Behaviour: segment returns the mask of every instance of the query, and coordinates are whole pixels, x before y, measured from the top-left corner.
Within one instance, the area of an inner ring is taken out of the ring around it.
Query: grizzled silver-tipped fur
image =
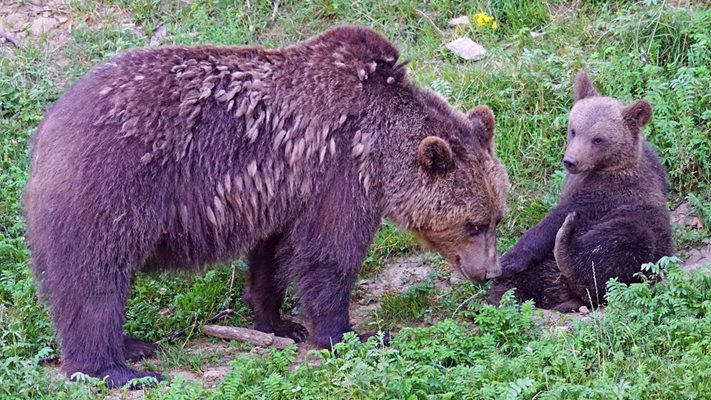
[[[34,272],[44,296],[49,300],[62,351],[64,371],[69,375],[78,371],[97,377],[108,376],[109,385],[118,386],[133,378],[149,375],[127,367],[124,360],[148,353],[152,346],[123,335],[124,309],[134,273],[164,268],[199,269],[204,265],[247,255],[249,286],[244,298],[254,313],[255,329],[303,340],[307,333],[304,327],[281,318],[279,310],[287,283],[295,282],[305,310],[313,321],[312,338],[319,346],[328,347],[350,329],[348,311],[350,293],[363,258],[383,215],[414,231],[472,279],[481,280],[496,266],[494,229],[505,207],[506,174],[493,149],[493,113],[483,106],[465,116],[451,109],[443,100],[409,83],[395,46],[374,31],[358,27],[341,27],[283,49],[267,50],[257,47],[171,47],[131,50],[98,67],[68,90],[47,113],[32,141],[32,165],[24,202]]]

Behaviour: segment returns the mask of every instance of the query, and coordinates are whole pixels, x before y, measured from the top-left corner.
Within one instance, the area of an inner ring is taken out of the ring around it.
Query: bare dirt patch
[[[686,260],[681,265],[682,268],[693,273],[706,266],[711,267],[711,243],[707,243],[699,247],[682,251],[681,250],[679,255]],[[702,220],[692,209],[687,203],[683,203],[671,212],[671,218],[672,224],[686,230],[695,230],[704,228]]]
[[[9,45],[17,47],[23,46],[28,40],[37,41],[44,39],[51,41],[54,46],[59,47],[67,42],[72,23],[68,14],[66,0],[37,0],[33,1],[7,1],[0,5],[0,33],[4,45]]]
[[[689,250],[685,252],[686,260],[682,264],[682,268],[692,273],[697,271],[705,267],[711,267],[711,242],[701,247]]]
[[[70,42],[72,31],[82,24],[92,28],[97,28],[113,24],[123,27],[128,27],[138,33],[139,31],[124,12],[116,6],[102,4],[98,2],[91,10],[80,10],[69,0],[4,0],[0,6],[0,52],[6,56],[12,57],[16,49],[31,46],[36,46],[45,51],[48,58],[55,60],[59,66],[66,65],[70,62],[64,54],[64,48]]]

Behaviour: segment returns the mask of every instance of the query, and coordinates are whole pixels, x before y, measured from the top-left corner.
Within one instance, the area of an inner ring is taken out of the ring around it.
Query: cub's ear
[[[485,105],[479,105],[467,112],[466,116],[472,124],[482,146],[485,147],[493,156],[494,150],[495,117],[491,109]],[[483,129],[479,129],[480,123]]]
[[[576,102],[582,99],[590,97],[599,96],[599,93],[598,93],[589,79],[585,71],[580,71],[577,75],[574,82],[574,99]]]
[[[622,115],[625,121],[631,126],[638,128],[642,128],[648,123],[651,118],[652,114],[652,107],[650,103],[644,100],[638,100],[630,106],[625,107],[622,111]]]
[[[454,166],[453,153],[449,144],[442,138],[434,136],[429,136],[422,140],[419,146],[417,155],[419,163],[425,171],[433,175],[444,174],[452,170]]]

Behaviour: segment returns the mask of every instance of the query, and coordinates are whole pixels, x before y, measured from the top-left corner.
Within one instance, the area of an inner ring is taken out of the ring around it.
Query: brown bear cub
[[[667,190],[665,172],[656,154],[644,138],[641,130],[651,118],[652,108],[648,102],[640,100],[628,106],[616,99],[598,95],[585,73],[577,74],[574,87],[575,102],[569,116],[568,142],[563,162],[568,172],[559,202],[548,216],[524,234],[512,249],[501,258],[502,275],[495,282],[489,301],[497,304],[505,291],[515,287],[515,297],[520,301],[532,299],[538,307],[568,312],[585,305],[597,305],[604,301],[607,280],[617,277],[620,282],[631,283],[642,265],[673,254],[672,229],[665,201]]]
[[[482,281],[499,273],[494,230],[505,209],[508,178],[494,151],[494,116],[484,105],[464,115],[451,109],[441,98],[410,83],[395,46],[374,31],[358,27],[340,27],[284,49],[271,50],[255,47],[173,47],[132,50],[94,69],[65,93],[48,112],[33,138],[31,174],[25,192],[24,207],[35,276],[50,305],[61,346],[64,371],[108,378],[109,386],[121,386],[133,378],[157,375],[128,368],[124,362],[152,352],[153,346],[123,334],[124,309],[135,273],[163,268],[192,269],[243,255],[247,255],[249,287],[244,298],[253,310],[255,329],[301,340],[308,334],[303,326],[281,318],[279,311],[286,286],[293,281],[312,324],[311,339],[326,348],[349,332],[349,298],[362,261],[383,216],[418,234],[470,279]]]

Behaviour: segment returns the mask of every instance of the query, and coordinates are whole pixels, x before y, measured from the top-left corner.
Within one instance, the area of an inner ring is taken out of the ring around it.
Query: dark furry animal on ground
[[[569,115],[568,143],[563,161],[568,173],[558,205],[538,224],[523,235],[513,248],[501,258],[502,274],[495,282],[489,301],[497,304],[505,291],[515,287],[515,296],[520,301],[531,299],[541,308],[553,308],[565,312],[576,310],[583,305],[595,306],[603,302],[608,280],[616,277],[621,283],[632,283],[641,265],[674,254],[670,216],[666,204],[667,185],[665,172],[656,154],[640,131],[652,117],[652,107],[647,101],[639,100],[629,106],[616,99],[599,95],[585,74],[581,71],[575,79],[575,103]]]
[[[395,46],[374,31],[358,27],[341,27],[283,49],[271,50],[255,47],[174,47],[132,50],[98,67],[68,90],[48,112],[33,138],[31,175],[25,191],[24,206],[35,277],[50,304],[61,347],[64,371],[108,378],[109,386],[121,386],[133,378],[157,375],[128,368],[124,361],[151,353],[152,345],[123,335],[124,309],[134,274],[164,268],[197,270],[203,265],[247,255],[249,287],[244,297],[254,313],[255,329],[301,340],[308,334],[304,327],[279,316],[286,285],[294,281],[304,309],[313,322],[311,336],[318,346],[329,347],[350,330],[348,307],[350,294],[364,256],[383,216],[418,234],[424,242],[438,250],[469,278],[481,281],[498,273],[495,230],[505,208],[508,178],[494,151],[494,116],[486,106],[477,106],[465,115],[452,110],[441,98],[408,82]]]

